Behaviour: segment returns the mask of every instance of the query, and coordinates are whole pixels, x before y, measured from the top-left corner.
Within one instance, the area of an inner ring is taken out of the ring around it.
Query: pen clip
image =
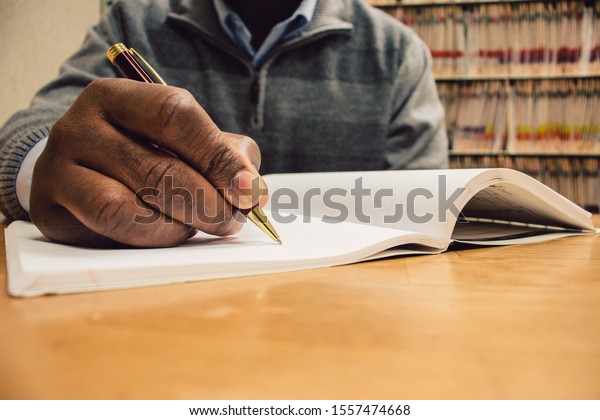
[[[134,59],[139,60],[140,63],[147,72],[149,72],[151,77],[155,78],[155,83],[159,83],[165,85],[167,84],[164,81],[158,74],[154,69],[137,51],[132,48],[127,49],[130,53],[134,58]]]

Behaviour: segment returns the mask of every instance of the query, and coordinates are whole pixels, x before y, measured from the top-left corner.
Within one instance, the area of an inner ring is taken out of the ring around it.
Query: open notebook
[[[200,233],[180,247],[164,249],[129,249],[113,250],[80,248],[51,243],[29,222],[13,222],[6,230],[6,244],[9,293],[15,297],[124,288],[317,268],[391,256],[443,252],[454,241],[486,245],[500,245],[526,243],[594,231],[590,214],[547,187],[522,173],[506,169],[469,169],[465,170],[440,170],[282,174],[265,176],[272,198],[266,212],[282,238],[284,245],[277,245],[250,222],[236,237],[219,238]]]

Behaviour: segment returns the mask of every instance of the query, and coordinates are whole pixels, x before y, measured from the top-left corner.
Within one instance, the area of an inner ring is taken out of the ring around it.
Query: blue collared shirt
[[[274,26],[257,52],[251,44],[252,35],[239,16],[228,6],[224,0],[213,0],[222,27],[227,34],[238,48],[252,58],[252,64],[255,69],[260,65],[268,53],[279,44],[293,38],[298,35],[303,28],[311,21],[316,6],[317,0],[303,0],[292,16]]]

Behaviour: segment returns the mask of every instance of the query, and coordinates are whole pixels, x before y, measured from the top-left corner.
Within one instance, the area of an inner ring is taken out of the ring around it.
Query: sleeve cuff
[[[33,171],[38,158],[43,151],[49,137],[45,137],[29,150],[22,163],[18,171],[16,179],[16,194],[18,202],[25,211],[29,212],[30,206],[30,196]]]

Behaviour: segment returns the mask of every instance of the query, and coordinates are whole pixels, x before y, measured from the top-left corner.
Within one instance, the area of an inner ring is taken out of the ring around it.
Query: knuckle
[[[109,85],[113,85],[114,83],[114,79],[106,78],[97,78],[93,80],[87,85],[87,90],[93,90],[104,89]]]
[[[105,88],[106,90],[106,85],[112,83],[107,79],[94,79],[87,85],[83,92],[87,94],[103,91]]]
[[[130,230],[133,224],[133,219],[129,214],[127,210],[127,198],[124,193],[111,190],[105,190],[93,197],[90,201],[90,207],[93,209],[91,213],[91,219],[97,229],[100,233],[105,234],[114,232],[125,233]]]
[[[128,141],[124,141],[118,144],[118,148],[120,155],[124,157],[130,164],[129,167],[135,170],[139,169],[144,167],[148,160],[148,156],[137,142],[128,139]]]
[[[66,115],[55,123],[51,130],[43,153],[52,160],[78,161],[84,156],[106,150],[105,141],[110,141],[110,136],[106,134],[106,128],[89,117],[79,120]],[[86,147],[82,149],[81,144],[85,142]]]
[[[66,156],[61,150],[53,149],[46,147],[44,151],[39,156],[34,166],[30,184],[32,193],[34,190],[50,194],[54,194],[60,187],[60,182],[69,182],[68,175],[68,169],[78,164],[72,160],[70,156]]]
[[[90,82],[84,89],[68,112],[76,114],[79,121],[85,122],[89,119],[100,119],[108,121],[114,119],[116,114],[123,109],[122,99],[121,98],[124,93],[131,92],[134,81],[121,78],[97,78]]]
[[[62,146],[76,135],[75,131],[76,125],[72,123],[70,118],[67,116],[63,116],[55,123],[50,131],[48,138],[47,147],[50,149],[56,149]]]
[[[260,168],[261,160],[261,154],[260,149],[258,145],[254,139],[245,135],[223,132],[224,137],[242,154],[249,159],[250,163],[258,170]]]
[[[143,184],[144,187],[148,187],[156,189],[164,190],[168,181],[172,181],[176,178],[178,178],[181,171],[179,164],[175,158],[165,158],[167,159],[147,160],[141,165],[141,170],[144,175]]]
[[[116,78],[96,78],[89,83],[85,88],[82,93],[96,97],[96,96],[107,97],[113,92],[123,86],[123,84],[131,83],[131,81],[126,79]]]
[[[86,86],[77,99],[77,105],[82,104],[88,105],[91,104],[101,104],[107,100],[110,96],[110,92],[116,88],[115,80],[103,78],[93,80]]]
[[[102,114],[103,92],[106,88],[107,82],[104,80],[93,80],[79,96],[75,102],[54,124],[49,134],[48,145],[52,148],[61,148],[73,143],[82,141],[82,136],[87,141],[102,137],[105,133],[105,125]]]
[[[205,159],[203,171],[211,180],[221,186],[227,186],[244,167],[244,164],[239,159],[232,149],[223,144],[214,143],[213,147],[208,147],[205,151]]]
[[[196,105],[195,99],[191,93],[183,89],[172,89],[160,99],[158,108],[161,134],[165,139],[177,139],[183,137],[187,137],[196,129],[197,123],[197,114],[194,110]]]

